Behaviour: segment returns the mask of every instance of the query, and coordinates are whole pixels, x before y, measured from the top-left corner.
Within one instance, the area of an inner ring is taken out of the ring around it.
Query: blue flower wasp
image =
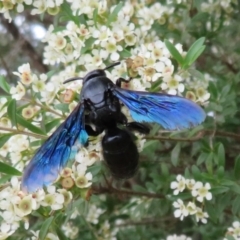
[[[165,129],[172,130],[189,128],[197,125],[204,121],[206,115],[202,108],[192,101],[182,97],[163,93],[154,93],[128,90],[121,88],[121,82],[128,81],[120,77],[115,84],[106,76],[106,70],[120,64],[120,62],[116,62],[104,69],[97,69],[90,72],[83,78],[78,77],[69,79],[64,82],[65,83],[79,79],[83,81],[82,89],[80,95],[80,101],[76,107],[68,117],[46,141],[38,150],[26,168],[23,175],[22,182],[22,189],[26,192],[33,192],[41,188],[50,184],[57,179],[59,173],[69,160],[72,148],[77,140],[83,146],[87,144],[88,140],[88,136],[95,136],[105,131],[105,134],[102,140],[103,156],[113,176],[117,178],[129,178],[133,176],[137,168],[139,155],[135,144],[129,131],[134,130],[146,134],[149,132],[149,128],[141,123],[158,123]],[[123,104],[130,110],[130,114],[135,122],[128,122],[126,117],[121,111],[121,104]],[[95,127],[95,130],[90,126],[92,123]],[[119,128],[118,125],[121,125],[126,128]]]

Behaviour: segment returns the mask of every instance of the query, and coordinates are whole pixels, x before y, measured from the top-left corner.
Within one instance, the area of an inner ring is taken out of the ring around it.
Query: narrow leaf
[[[240,196],[237,196],[233,202],[232,203],[232,211],[235,216],[238,212],[239,214],[240,208]]]
[[[193,62],[197,61],[196,60],[202,53],[205,49],[206,46],[201,46],[203,47],[200,47],[191,60],[188,64],[187,67],[191,66]]]
[[[120,2],[114,9],[108,18],[107,25],[108,27],[115,19],[115,17],[116,19],[119,12],[122,8],[123,6],[123,2]]]
[[[59,126],[60,122],[60,120],[62,119],[58,118],[53,120],[52,121],[47,123],[45,126],[46,132],[50,132],[54,127]]]
[[[61,229],[57,226],[56,228],[56,232],[59,238],[59,239],[63,240],[67,240],[70,239],[66,237]]]
[[[5,183],[10,180],[12,176],[10,175],[4,175],[6,176],[2,176],[0,179],[0,185],[4,184]]]
[[[10,91],[10,87],[5,78],[1,75],[0,76],[0,88],[1,88],[7,93],[11,92]]]
[[[173,58],[177,60],[177,62],[181,65],[183,65],[184,61],[183,57],[181,55],[172,43],[165,39],[165,41],[164,42],[167,48],[171,54]]]
[[[200,55],[205,48],[205,46],[203,46],[203,44],[205,40],[205,38],[203,37],[194,42],[187,53],[185,58],[184,61],[184,66],[187,67],[191,65]],[[199,50],[202,49],[202,51]]]
[[[46,238],[46,236],[48,232],[48,230],[52,223],[54,218],[52,215],[51,217],[50,217],[43,222],[45,223],[43,223],[39,233],[39,240],[45,240]]]
[[[16,100],[14,99],[12,99],[9,103],[7,110],[9,119],[11,120],[12,126],[16,126],[17,123],[16,118]]]
[[[195,69],[188,69],[188,72],[194,77],[202,81],[204,81],[204,75],[202,73]]]
[[[8,141],[11,136],[13,136],[12,132],[11,134],[1,134],[0,137],[0,148]]]
[[[237,180],[239,180],[240,178],[240,155],[238,155],[235,161],[234,171],[234,175]]]
[[[38,134],[46,135],[45,134],[40,128],[39,128],[35,126],[23,118],[19,115],[17,113],[17,123],[18,123],[22,126],[26,128],[32,132]]]
[[[225,166],[225,151],[224,147],[222,143],[220,143],[218,149],[218,162],[219,166]]]
[[[64,12],[68,19],[69,20],[71,20],[78,25],[79,25],[79,23],[80,21],[78,16],[74,16],[72,12],[72,10],[69,4],[68,3],[64,3],[61,5],[61,9],[63,13]]]
[[[94,8],[93,15],[93,19],[95,28],[97,28],[97,20],[98,12],[98,8],[96,8],[95,10]]]
[[[171,161],[174,166],[177,166],[179,160],[179,156],[181,148],[180,142],[179,144],[178,142],[172,151],[171,154]]]
[[[194,179],[200,179],[201,177],[201,173],[199,169],[196,165],[193,165],[191,169],[192,173],[194,177]]]
[[[0,162],[0,172],[3,173],[10,175],[16,176],[14,175],[21,176],[22,174],[22,173],[18,171],[18,170],[13,167],[9,166],[9,165],[2,162]]]

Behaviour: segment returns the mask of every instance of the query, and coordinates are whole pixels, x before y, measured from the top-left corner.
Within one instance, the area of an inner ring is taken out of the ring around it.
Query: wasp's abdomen
[[[137,148],[133,140],[131,135],[125,130],[120,129],[116,127],[107,130],[105,135],[102,140],[103,155],[107,165],[112,175],[116,178],[121,179],[125,179],[133,177],[137,169],[139,156]]]

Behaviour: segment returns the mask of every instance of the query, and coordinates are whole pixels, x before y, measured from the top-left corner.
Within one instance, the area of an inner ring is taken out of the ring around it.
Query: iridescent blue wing
[[[34,156],[25,170],[23,175],[22,182],[22,190],[26,192],[33,192],[43,187],[48,185],[57,179],[58,175],[61,170],[66,164],[70,157],[70,153],[74,151],[72,148],[77,139],[79,140],[80,144],[84,145],[87,141],[88,137],[86,130],[85,132],[84,113],[84,105],[80,103],[73,111],[68,117],[57,129],[46,141],[39,149]]]
[[[141,92],[128,90],[117,87],[114,87],[113,94],[120,99],[121,102],[129,108],[132,117],[135,121],[140,122],[155,122],[161,125],[163,128],[171,130],[189,128],[197,125],[204,121],[206,115],[202,108],[195,103],[185,98],[173,95],[158,93]]]

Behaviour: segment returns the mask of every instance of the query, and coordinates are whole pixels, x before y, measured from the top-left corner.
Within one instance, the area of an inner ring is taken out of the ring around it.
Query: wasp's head
[[[65,81],[64,80],[64,84],[72,81],[79,80],[83,80],[83,83],[85,83],[89,80],[93,78],[98,77],[106,76],[105,70],[106,70],[120,64],[120,62],[116,62],[103,69],[98,69],[91,71],[90,72],[86,74],[84,78],[80,77],[75,77],[68,79]]]

